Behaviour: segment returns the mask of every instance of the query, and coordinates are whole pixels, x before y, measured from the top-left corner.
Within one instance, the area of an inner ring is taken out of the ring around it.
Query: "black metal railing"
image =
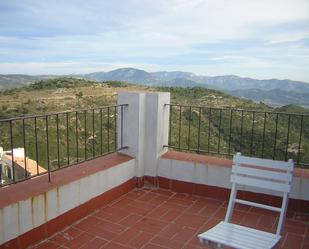
[[[309,115],[300,113],[271,112],[267,111],[209,107],[177,105],[169,104],[165,106],[170,109],[169,132],[169,143],[165,146],[176,150],[196,152],[196,153],[215,154],[230,157],[239,151],[245,155],[278,160],[287,160],[291,158],[295,161],[298,166],[309,167]]]
[[[64,112],[53,113],[38,115],[13,118],[0,120],[0,147],[3,147],[4,152],[0,164],[0,186],[3,186],[22,181],[44,174],[48,174],[49,181],[53,171],[118,151],[127,148],[123,143],[122,133],[123,127],[123,114],[124,108],[128,105],[116,105],[97,108]],[[120,127],[116,126],[120,117]]]

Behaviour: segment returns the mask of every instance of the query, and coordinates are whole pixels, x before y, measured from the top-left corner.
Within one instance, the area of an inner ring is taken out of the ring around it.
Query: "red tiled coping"
[[[176,192],[185,193],[203,196],[213,198],[220,200],[228,200],[230,192],[230,189],[228,189],[216,186],[204,185],[195,183],[176,180],[162,177],[158,177],[156,181],[158,186],[161,188],[167,189]],[[210,164],[218,166],[228,167],[232,167],[232,160],[214,157],[183,152],[170,151],[164,154],[162,158],[191,162],[205,164]],[[275,196],[245,191],[239,191],[239,195],[246,200],[258,202],[268,205],[281,205],[281,198]],[[294,211],[309,214],[309,201],[305,200],[295,199],[290,198],[289,201],[288,211]],[[296,168],[294,173],[295,177],[301,175],[307,178],[309,177],[309,170]]]
[[[169,151],[160,157],[168,159],[184,161],[197,163],[204,164],[212,164],[225,167],[231,167],[232,165],[232,160],[210,156],[208,156],[197,154],[190,153],[184,152],[173,151]]]
[[[51,173],[51,182],[48,182],[48,176],[44,175],[28,180],[19,183],[15,185],[11,185],[0,189],[0,209],[6,206],[17,202],[21,200],[24,200],[37,195],[42,194],[52,189],[66,184],[84,177],[114,166],[128,161],[133,158],[119,153],[114,153],[106,156],[101,157],[62,169]]]
[[[196,154],[185,152],[171,151],[169,151],[160,157],[168,159],[184,161],[197,163],[204,164],[210,164],[225,167],[232,167],[232,160],[228,159],[211,156]],[[294,171],[294,176],[309,179],[309,169],[295,168]]]

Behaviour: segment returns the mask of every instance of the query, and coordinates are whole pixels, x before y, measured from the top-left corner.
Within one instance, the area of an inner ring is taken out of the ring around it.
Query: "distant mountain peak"
[[[109,71],[109,72],[122,71],[130,71],[143,72],[147,72],[141,69],[137,69],[132,67],[123,67],[125,68],[120,68]]]

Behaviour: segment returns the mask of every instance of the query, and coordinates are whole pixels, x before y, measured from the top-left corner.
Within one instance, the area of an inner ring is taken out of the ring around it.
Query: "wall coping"
[[[209,164],[218,166],[231,168],[233,163],[231,159],[221,158],[213,156],[209,156],[205,155],[191,153],[185,152],[173,151],[169,151],[167,152],[161,156],[161,158],[175,160],[184,161],[202,164]],[[293,173],[294,177],[297,177],[309,179],[309,169],[297,168],[295,168]]]
[[[51,182],[48,182],[48,174],[43,175],[21,182],[4,187],[0,188],[0,209],[4,207],[18,202],[44,193],[50,190],[64,185],[82,178],[96,173],[100,171],[105,170],[112,167],[131,160],[134,158],[120,153],[115,153],[100,157],[95,159],[87,161],[74,165],[52,172],[51,173]]]

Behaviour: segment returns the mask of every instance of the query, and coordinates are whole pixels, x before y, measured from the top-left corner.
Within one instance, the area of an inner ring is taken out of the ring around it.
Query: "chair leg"
[[[201,244],[209,246],[210,248],[217,249],[222,249],[223,247],[223,245],[219,243],[214,242],[200,238],[200,242]]]
[[[210,241],[208,241],[207,245],[209,248],[216,249],[218,248],[218,243]]]
[[[209,241],[202,238],[200,238],[200,243],[205,245],[209,245]]]

